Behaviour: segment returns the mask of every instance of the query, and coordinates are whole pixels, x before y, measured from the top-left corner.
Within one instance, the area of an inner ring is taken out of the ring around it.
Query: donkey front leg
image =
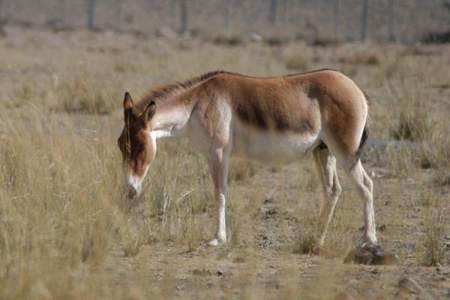
[[[226,217],[226,213],[227,187],[228,165],[229,155],[229,151],[228,147],[214,149],[210,155],[209,164],[212,177],[214,184],[214,192],[215,198],[217,205],[217,229],[216,233],[215,238],[211,240],[208,244],[211,246],[216,246],[223,243],[227,241]]]

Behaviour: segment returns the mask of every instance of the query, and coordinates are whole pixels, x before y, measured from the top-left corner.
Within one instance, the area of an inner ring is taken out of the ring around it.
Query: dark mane
[[[212,71],[190,79],[182,82],[178,82],[171,84],[163,85],[159,87],[154,88],[148,93],[143,97],[141,99],[137,105],[139,110],[143,110],[147,106],[150,101],[155,101],[162,100],[175,91],[181,89],[187,89],[193,86],[198,83],[211,78],[217,75],[221,74],[228,73],[228,72],[221,70],[215,70],[217,71]]]

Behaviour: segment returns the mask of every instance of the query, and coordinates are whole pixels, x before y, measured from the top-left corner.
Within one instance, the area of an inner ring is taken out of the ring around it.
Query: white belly
[[[316,145],[318,144],[318,134],[306,134],[285,133],[266,131],[245,127],[247,126],[238,125],[234,128],[233,135],[233,154],[250,159],[275,162],[284,162],[302,158],[307,153]]]

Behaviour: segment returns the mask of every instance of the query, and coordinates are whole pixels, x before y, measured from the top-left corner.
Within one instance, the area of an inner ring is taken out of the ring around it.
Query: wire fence
[[[257,33],[263,36],[282,35],[316,40],[321,39],[340,41],[365,40],[369,39],[385,41],[416,42],[429,33],[450,31],[450,0],[284,0],[98,0],[0,0],[0,16],[1,24],[13,24],[32,27],[37,26],[49,26],[60,29],[81,28],[138,32],[144,34],[152,34],[164,28],[183,34],[193,33],[224,34],[229,35],[247,33]]]

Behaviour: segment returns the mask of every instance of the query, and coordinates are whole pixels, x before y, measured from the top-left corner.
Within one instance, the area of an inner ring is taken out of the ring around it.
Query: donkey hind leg
[[[214,194],[217,205],[217,229],[216,233],[215,238],[208,242],[208,245],[212,246],[216,246],[223,243],[227,242],[226,215],[226,201],[228,197],[227,190],[227,186],[228,166],[230,151],[229,147],[225,147],[221,148],[217,148],[212,150],[210,154],[209,163],[210,170],[214,185]]]
[[[337,174],[336,165],[336,159],[327,148],[316,148],[313,153],[317,168],[322,181],[325,196],[321,206],[319,220],[319,237],[316,245],[319,249],[323,246],[325,239],[328,227],[332,219],[338,199],[342,191]]]
[[[372,181],[364,169],[360,160],[359,159],[350,167],[352,168],[347,168],[348,172],[354,183],[360,195],[364,201],[364,245],[369,247],[378,245],[376,234],[375,216],[373,202],[373,183]]]

